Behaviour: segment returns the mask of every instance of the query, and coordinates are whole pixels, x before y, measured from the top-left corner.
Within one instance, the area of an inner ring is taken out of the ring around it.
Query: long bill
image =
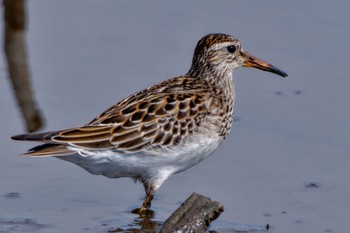
[[[244,67],[251,67],[259,69],[265,71],[271,72],[279,75],[283,77],[289,76],[285,72],[275,67],[269,63],[265,61],[253,56],[247,52],[245,51],[241,51],[242,55],[245,59],[243,66]]]

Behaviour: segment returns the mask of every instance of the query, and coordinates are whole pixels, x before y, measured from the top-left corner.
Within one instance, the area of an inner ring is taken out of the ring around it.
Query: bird
[[[16,135],[11,138],[17,140],[43,142],[22,155],[33,157],[55,157],[71,162],[96,175],[101,175],[111,178],[129,177],[143,184],[145,195],[142,206],[134,211],[141,215],[150,210],[153,197],[162,184],[172,175],[183,171],[199,163],[212,154],[225,139],[230,132],[234,116],[235,90],[232,75],[233,71],[240,67],[250,67],[273,73],[283,77],[288,76],[285,72],[265,61],[253,56],[242,48],[241,42],[233,36],[221,33],[213,33],[204,36],[199,40],[195,48],[190,69],[185,75],[174,77],[166,80],[135,93],[113,105],[87,124],[77,127],[54,131]]]

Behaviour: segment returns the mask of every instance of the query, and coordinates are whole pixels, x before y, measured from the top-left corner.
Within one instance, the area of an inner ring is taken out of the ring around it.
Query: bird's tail
[[[20,155],[35,157],[45,157],[60,156],[64,156],[69,155],[76,154],[76,152],[69,149],[67,145],[61,144],[47,143],[32,148],[27,152]]]
[[[17,135],[10,137],[14,140],[31,141],[38,141],[49,142],[44,144],[34,147],[27,152],[21,155],[36,157],[53,156],[61,156],[75,154],[76,152],[71,150],[68,148],[68,144],[65,144],[55,143],[51,141],[52,137],[53,137],[57,135],[62,131],[54,131],[50,132],[37,133],[25,134]]]
[[[27,141],[50,141],[52,137],[58,135],[60,131],[51,131],[51,132],[33,133],[27,134],[23,134],[17,135],[10,137],[14,140]]]

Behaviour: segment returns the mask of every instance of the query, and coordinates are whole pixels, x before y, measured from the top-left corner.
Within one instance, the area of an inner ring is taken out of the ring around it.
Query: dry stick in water
[[[160,233],[177,232],[183,232],[204,233],[208,227],[210,223],[218,217],[224,209],[222,204],[218,203],[220,202],[213,201],[207,197],[194,193],[166,220],[163,226],[160,231]]]

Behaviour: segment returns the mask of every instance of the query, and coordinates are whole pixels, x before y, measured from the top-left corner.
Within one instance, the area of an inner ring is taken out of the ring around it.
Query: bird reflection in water
[[[163,223],[164,222],[158,221],[157,222],[154,218],[155,212],[150,210],[145,214],[141,217],[136,217],[133,221],[133,222],[124,227],[120,227],[113,229],[113,228],[108,231],[109,232],[114,232],[133,233],[143,233],[145,232],[150,233],[154,233],[159,231]]]

